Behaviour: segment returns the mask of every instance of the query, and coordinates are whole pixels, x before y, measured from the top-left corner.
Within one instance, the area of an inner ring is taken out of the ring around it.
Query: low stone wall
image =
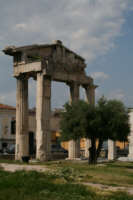
[[[52,153],[51,158],[53,160],[59,160],[64,159],[68,157],[68,153],[57,152],[53,152],[55,153]],[[15,155],[11,154],[6,154],[8,155],[1,154],[0,156],[0,160],[15,160]],[[31,159],[35,159],[35,156],[31,156]]]
[[[68,153],[56,152],[54,152],[54,154],[53,152],[51,156],[52,160],[58,160],[68,158]]]
[[[14,154],[10,154],[4,155],[5,154],[0,154],[0,160],[15,160],[15,155]]]

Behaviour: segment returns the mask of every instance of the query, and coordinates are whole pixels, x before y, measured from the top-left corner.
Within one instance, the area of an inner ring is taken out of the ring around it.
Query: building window
[[[15,134],[16,132],[16,120],[12,120],[11,123],[11,134]]]
[[[7,148],[8,144],[4,142],[3,144],[2,142],[2,149],[5,148]]]
[[[4,135],[7,135],[8,133],[8,128],[7,124],[4,128]]]

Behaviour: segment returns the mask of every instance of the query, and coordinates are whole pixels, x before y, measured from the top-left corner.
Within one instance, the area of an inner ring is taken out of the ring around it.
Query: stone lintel
[[[92,79],[84,74],[83,75],[79,73],[75,74],[72,74],[60,72],[55,72],[51,77],[52,80],[55,81],[61,82],[65,82],[69,84],[70,83],[71,85],[71,82],[76,82],[80,84],[78,85],[82,85],[87,84],[87,85],[91,83]],[[44,74],[48,74],[46,73],[44,72]]]
[[[41,62],[35,62],[33,63],[23,64],[15,66],[14,69],[14,77],[17,77],[21,75],[21,74],[25,74],[31,72],[29,73],[35,72],[39,72],[43,69],[42,68]]]

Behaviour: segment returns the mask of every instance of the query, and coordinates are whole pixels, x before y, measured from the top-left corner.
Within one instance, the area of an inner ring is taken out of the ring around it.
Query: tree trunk
[[[103,139],[99,139],[99,142],[96,154],[98,155],[96,155],[98,159],[98,157],[99,157],[103,143]]]
[[[103,141],[104,140],[100,139],[99,140],[98,148],[96,150],[96,138],[91,138],[91,144],[92,144],[90,148],[89,149],[89,164],[96,164],[97,162],[97,158],[99,157],[103,143]]]
[[[89,164],[96,164],[97,162],[97,158],[96,145],[96,138],[91,138],[91,147],[89,149]]]

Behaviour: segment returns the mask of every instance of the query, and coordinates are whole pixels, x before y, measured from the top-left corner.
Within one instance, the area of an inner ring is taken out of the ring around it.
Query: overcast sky
[[[12,45],[20,46],[24,45],[42,43],[51,43],[52,40],[62,40],[63,44],[78,53],[86,59],[87,67],[86,73],[94,78],[95,83],[99,85],[99,87],[96,92],[96,97],[99,98],[102,94],[108,98],[116,98],[121,100],[129,107],[133,107],[133,0],[22,0],[0,0],[0,50],[2,50],[5,46]],[[12,76],[13,71],[12,62],[12,57],[5,55],[0,51],[0,102],[6,104],[15,105],[16,99],[16,80]],[[52,107],[61,107],[68,99],[69,92],[67,86],[63,84],[52,82]],[[31,107],[35,106],[36,85],[35,81],[30,80],[29,89],[30,95],[29,102]],[[83,99],[84,95],[82,90],[81,96]]]

